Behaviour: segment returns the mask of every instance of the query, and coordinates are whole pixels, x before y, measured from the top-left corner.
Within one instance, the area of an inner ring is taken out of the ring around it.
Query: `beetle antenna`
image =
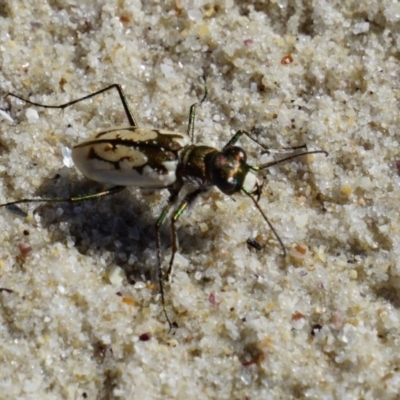
[[[253,202],[256,207],[259,211],[273,233],[282,248],[283,257],[286,257],[287,253],[284,245],[282,241],[274,227],[268,219],[267,217],[261,208],[258,203],[258,200],[252,196],[252,194],[245,190],[242,191],[253,201]]]
[[[256,168],[259,170],[265,169],[278,164],[297,158],[303,156],[313,154],[324,154],[328,157],[328,152],[321,150],[318,150],[314,151],[309,151],[296,154],[277,160],[262,164]]]

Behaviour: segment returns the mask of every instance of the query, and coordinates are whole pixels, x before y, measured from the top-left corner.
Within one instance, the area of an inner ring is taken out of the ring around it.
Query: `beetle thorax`
[[[177,176],[182,180],[200,187],[206,188],[212,185],[212,184],[209,178],[207,160],[210,156],[218,151],[212,147],[206,146],[201,146],[191,145],[182,150],[180,157],[180,162],[177,171]]]

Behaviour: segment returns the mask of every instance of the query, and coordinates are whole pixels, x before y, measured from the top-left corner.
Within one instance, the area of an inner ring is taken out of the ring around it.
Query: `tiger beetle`
[[[327,155],[326,151],[305,151],[274,161],[255,166],[248,165],[246,151],[235,144],[244,135],[266,150],[267,149],[245,130],[239,130],[225,145],[221,151],[208,146],[194,144],[194,128],[196,107],[202,104],[207,96],[207,88],[205,84],[203,98],[190,106],[187,130],[185,134],[152,128],[140,128],[131,111],[122,88],[119,84],[114,84],[75,100],[59,105],[46,105],[33,102],[10,92],[5,97],[11,96],[35,106],[52,109],[64,109],[72,105],[113,89],[117,90],[129,125],[107,129],[98,133],[88,140],[74,146],[72,150],[72,158],[75,165],[85,177],[97,182],[112,185],[109,190],[67,198],[44,198],[34,199],[28,198],[1,204],[0,207],[14,208],[17,204],[35,202],[75,202],[98,198],[114,194],[121,191],[128,186],[156,189],[168,189],[169,198],[155,224],[155,235],[157,254],[157,274],[163,311],[171,331],[173,325],[167,313],[163,281],[169,279],[178,247],[177,239],[176,223],[183,213],[201,193],[208,191],[213,186],[217,186],[220,191],[229,196],[241,192],[249,197],[273,233],[282,249],[283,256],[287,256],[283,242],[261,208],[259,202],[263,186],[263,180],[257,177],[257,173],[272,166],[306,155],[321,153]],[[167,271],[163,273],[161,260],[160,229],[172,206],[176,202],[185,183],[191,184],[192,188],[180,201],[171,218],[172,252]]]

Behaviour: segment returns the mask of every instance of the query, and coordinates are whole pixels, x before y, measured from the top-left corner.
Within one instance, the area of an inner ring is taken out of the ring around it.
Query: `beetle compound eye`
[[[227,159],[228,159],[236,165],[241,165],[246,163],[247,159],[247,155],[245,151],[240,147],[236,146],[231,146],[226,148],[223,152],[223,153]]]
[[[245,152],[242,148],[235,146],[229,146],[221,152],[214,153],[208,167],[208,169],[211,182],[219,188],[225,194],[230,195],[241,190],[246,176],[248,172],[249,168],[246,163],[247,156]]]
[[[229,160],[223,153],[218,152],[212,159],[212,161],[208,169],[210,177],[210,181],[218,187],[222,192],[226,194],[230,194],[234,192],[236,188],[237,184],[237,180],[235,178],[235,174],[230,165]]]
[[[240,185],[238,185],[238,181],[237,180],[230,172],[231,171],[221,170],[215,170],[213,174],[214,175],[212,179],[213,179],[214,184],[224,193],[228,195],[230,195],[240,190]]]
[[[208,169],[209,171],[210,181],[220,189],[224,194],[230,195],[241,190],[248,169],[242,162],[244,151],[240,155],[233,147],[222,153],[220,152],[214,154]]]

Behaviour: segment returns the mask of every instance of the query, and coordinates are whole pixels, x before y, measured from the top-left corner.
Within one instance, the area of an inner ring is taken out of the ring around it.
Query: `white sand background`
[[[179,220],[179,247],[172,282],[165,286],[168,313],[180,328],[169,334],[155,282],[151,280],[156,262],[154,223],[169,193],[130,189],[112,197],[76,204],[22,205],[28,218],[0,208],[0,287],[13,290],[0,292],[0,399],[397,399],[400,392],[400,256],[398,102],[400,95],[400,4],[393,0],[289,1],[178,0],[174,1],[2,0],[0,4],[0,141],[0,202],[39,196],[61,197],[95,192],[103,187],[87,180],[75,169],[64,165],[62,150],[86,139],[98,130],[127,123],[118,96],[111,92],[61,111],[36,108],[3,95],[13,92],[45,104],[61,104],[117,82],[122,85],[139,125],[185,132],[189,106],[203,95],[202,76],[207,75],[209,96],[197,113],[195,142],[221,148],[238,129],[247,129],[268,147],[276,149],[304,144],[311,150],[324,149],[330,154],[309,156],[265,171],[266,185],[260,203],[290,253],[284,260],[279,244],[249,199],[239,194],[233,200],[215,189],[209,191]],[[253,165],[270,160],[256,144],[247,139],[240,141]],[[164,266],[171,255],[169,223],[162,230]],[[245,241],[252,235],[262,246],[260,252],[248,247]]]

